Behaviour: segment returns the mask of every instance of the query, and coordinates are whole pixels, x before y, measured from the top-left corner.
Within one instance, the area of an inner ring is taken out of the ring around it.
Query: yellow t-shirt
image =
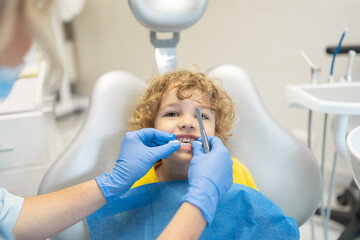
[[[232,157],[233,161],[233,182],[238,184],[242,184],[252,188],[256,190],[258,190],[253,179],[249,170],[234,157]],[[159,181],[155,173],[155,168],[162,162],[157,162],[149,171],[149,172],[136,182],[134,184],[132,187],[133,188],[143,185],[152,183],[159,182]]]

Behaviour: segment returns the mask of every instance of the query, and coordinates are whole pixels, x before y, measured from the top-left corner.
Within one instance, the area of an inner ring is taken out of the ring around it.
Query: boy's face
[[[159,130],[175,134],[181,142],[181,146],[179,150],[170,155],[169,159],[179,162],[187,162],[189,163],[192,158],[192,146],[191,142],[201,136],[198,122],[195,113],[195,108],[199,108],[201,112],[205,129],[208,136],[214,136],[215,132],[215,116],[209,107],[205,102],[201,94],[198,90],[190,90],[192,94],[191,98],[180,100],[176,94],[177,89],[172,88],[165,93],[160,104],[157,115],[154,120],[154,127]],[[187,95],[185,91],[183,95]]]

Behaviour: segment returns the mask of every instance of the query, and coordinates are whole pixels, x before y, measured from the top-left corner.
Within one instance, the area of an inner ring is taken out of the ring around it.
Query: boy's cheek
[[[215,123],[211,123],[209,124],[204,126],[205,128],[206,134],[209,136],[216,136],[215,125]]]

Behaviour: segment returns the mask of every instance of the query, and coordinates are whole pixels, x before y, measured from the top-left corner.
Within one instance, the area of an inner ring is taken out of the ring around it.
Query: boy
[[[136,130],[144,128],[154,128],[177,135],[177,140],[181,141],[181,146],[179,150],[170,155],[169,158],[158,161],[150,171],[133,185],[132,188],[142,185],[157,182],[183,180],[187,179],[187,175],[192,154],[192,142],[200,136],[200,129],[195,114],[195,108],[199,108],[201,112],[206,132],[210,136],[218,136],[225,144],[230,134],[226,133],[232,129],[234,115],[234,111],[232,101],[225,91],[218,86],[203,73],[195,73],[188,71],[175,71],[157,77],[153,80],[137,106],[133,116],[130,121],[129,130]],[[256,186],[248,169],[233,157],[233,177],[234,183],[243,184],[248,186],[257,190]]]
[[[161,230],[173,223],[172,218],[176,213],[179,202],[199,203],[208,205],[216,200],[219,193],[219,189],[212,189],[212,195],[203,195],[194,202],[192,198],[184,198],[182,194],[188,191],[199,192],[207,185],[192,187],[192,183],[208,178],[203,174],[195,182],[180,181],[176,180],[187,180],[189,168],[191,162],[191,170],[197,165],[201,170],[206,169],[207,160],[194,162],[201,147],[194,142],[194,159],[192,142],[200,136],[198,122],[195,116],[195,108],[199,108],[201,112],[205,129],[209,136],[217,136],[216,140],[223,146],[219,138],[225,143],[229,135],[227,132],[231,130],[234,113],[232,102],[228,95],[204,74],[185,71],[175,71],[155,78],[146,91],[136,109],[133,117],[130,121],[130,130],[146,128],[154,128],[175,134],[181,143],[181,147],[166,159],[162,159],[155,164],[144,177],[138,180],[124,196],[112,204],[108,204],[90,217],[88,221],[92,239],[107,239],[117,237],[127,239],[156,239],[161,234]],[[206,222],[196,221],[186,226],[186,234],[196,229],[204,230],[199,239],[299,239],[298,226],[296,220],[284,215],[281,209],[259,192],[247,168],[240,163],[233,157],[233,184],[228,194],[223,197],[221,201],[215,203],[216,207],[211,209],[210,214],[202,212]],[[216,157],[220,164],[229,160],[231,169],[231,160],[227,150]],[[213,172],[210,174],[220,182],[225,181],[224,176]],[[194,220],[191,216],[184,216],[187,224],[189,219]],[[189,175],[190,179],[194,172],[190,171]],[[173,235],[179,236],[179,232]],[[214,144],[213,150],[217,149]]]

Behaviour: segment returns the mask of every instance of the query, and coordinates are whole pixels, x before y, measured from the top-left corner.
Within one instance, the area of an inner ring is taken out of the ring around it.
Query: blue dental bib
[[[181,198],[186,192],[188,185],[187,181],[175,181],[173,182],[162,182],[149,184],[131,189],[117,201],[107,204],[87,218],[91,239],[156,239],[167,225],[175,214],[179,207],[179,203]],[[238,184],[233,184],[231,188],[221,200],[219,201],[213,223],[207,226],[199,239],[299,239],[299,230],[296,220],[283,214],[280,208],[261,193],[244,185]]]

